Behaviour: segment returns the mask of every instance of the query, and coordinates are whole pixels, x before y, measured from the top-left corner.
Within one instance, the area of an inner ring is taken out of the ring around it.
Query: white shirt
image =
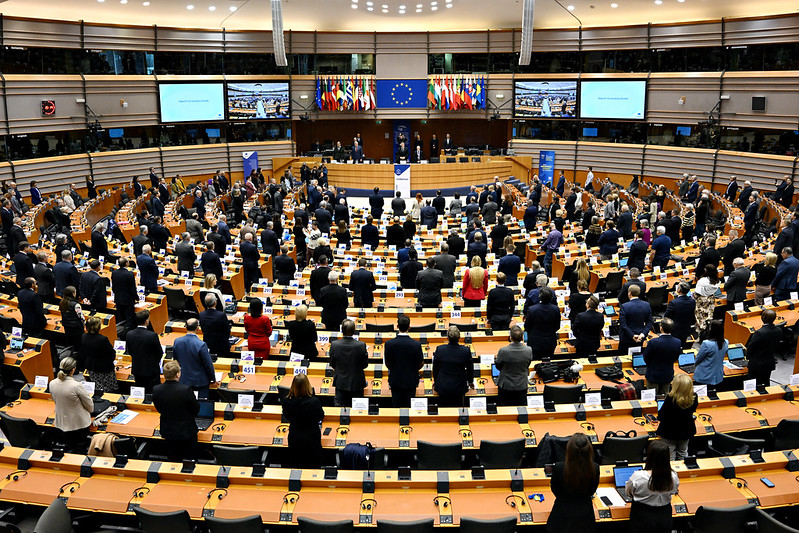
[[[715,294],[718,288],[719,283],[711,284],[709,278],[703,276],[697,283],[695,291],[698,295],[705,297],[711,296]]]
[[[587,174],[586,179],[585,186],[587,186],[591,183],[592,183],[594,176],[593,172],[589,171]]]
[[[634,501],[655,507],[670,505],[673,494],[678,493],[679,479],[677,473],[672,470],[672,488],[670,491],[658,492],[654,491],[649,488],[649,483],[651,475],[650,471],[642,469],[634,472],[627,481],[625,486],[625,490],[628,495],[632,497]]]

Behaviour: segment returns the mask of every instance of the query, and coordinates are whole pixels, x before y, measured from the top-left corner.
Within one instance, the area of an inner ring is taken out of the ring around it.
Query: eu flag
[[[378,79],[376,82],[376,92],[377,105],[379,109],[390,108],[427,108],[427,97],[428,83],[426,79],[401,80],[382,80]]]

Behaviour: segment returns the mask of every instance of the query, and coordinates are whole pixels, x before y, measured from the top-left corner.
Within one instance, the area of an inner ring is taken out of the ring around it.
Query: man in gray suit
[[[194,247],[189,241],[190,236],[188,232],[183,232],[181,235],[181,241],[175,247],[175,253],[177,257],[177,265],[179,273],[181,272],[188,271],[191,277],[193,276],[194,270],[194,266],[196,259],[196,255]]]
[[[418,297],[418,304],[424,307],[431,308],[435,308],[441,305],[441,291],[444,285],[444,280],[443,273],[435,268],[436,264],[434,258],[427,258],[426,265],[427,268],[417,273],[416,282],[416,286]]]
[[[730,274],[724,286],[727,297],[727,302],[731,304],[739,303],[744,301],[746,296],[746,288],[750,278],[750,270],[744,266],[744,259],[739,257],[733,260],[733,264],[734,270]]]
[[[454,256],[449,254],[449,247],[447,243],[442,243],[441,248],[441,253],[433,257],[435,264],[435,268],[443,273],[444,287],[447,288],[452,288],[455,280],[455,272],[457,260]]]
[[[342,338],[332,342],[329,350],[330,364],[334,370],[333,384],[335,388],[335,406],[350,407],[354,397],[362,397],[366,383],[364,370],[368,365],[368,356],[366,344],[353,338],[355,331],[355,323],[349,319],[345,319],[341,324]]]
[[[523,329],[515,324],[510,330],[510,345],[500,348],[495,359],[495,365],[500,372],[498,380],[498,405],[513,406],[527,406],[527,398],[529,366],[532,360],[532,349],[523,343]]]

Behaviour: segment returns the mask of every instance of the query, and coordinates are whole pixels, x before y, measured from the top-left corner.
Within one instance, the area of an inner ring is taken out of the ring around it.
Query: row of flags
[[[375,82],[373,78],[353,77],[327,77],[317,78],[316,95],[316,102],[319,109],[323,111],[341,111],[345,110],[356,111],[368,111],[378,109],[375,94]]]
[[[485,109],[485,79],[473,77],[431,77],[428,81],[428,108],[440,110],[477,109]]]

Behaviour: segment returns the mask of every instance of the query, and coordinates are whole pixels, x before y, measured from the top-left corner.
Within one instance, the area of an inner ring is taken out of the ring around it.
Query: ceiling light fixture
[[[655,0],[654,4],[655,3],[657,5],[662,5],[662,0]]]
[[[151,5],[149,1],[146,1],[141,4],[146,7]]]
[[[450,3],[445,6],[448,8],[450,8],[454,5]]]
[[[123,4],[123,5],[128,3],[128,0],[120,0],[120,3]]]
[[[421,8],[417,8],[416,11],[417,13],[421,13],[422,11],[422,9]]]
[[[235,12],[237,9],[237,7],[235,6],[230,6],[229,10],[232,12]]]
[[[366,4],[368,6],[373,6],[373,2],[371,1],[367,1]]]
[[[190,4],[186,6],[187,10],[193,10],[195,6]]]
[[[618,4],[616,3],[611,3],[611,8],[617,8],[618,6]]]
[[[216,10],[216,7],[212,5],[213,6],[209,6],[209,11],[213,11],[212,12]]]
[[[368,12],[369,10],[370,12],[374,10],[374,8],[370,6],[369,6],[366,8]]]
[[[432,1],[431,4],[433,6],[437,5],[438,2],[436,1]]]
[[[388,13],[388,9],[385,9],[385,8],[381,10],[383,13]]]
[[[570,6],[567,6],[567,8],[569,11],[573,11],[575,8],[576,7],[572,5],[568,5]]]
[[[431,6],[431,10],[433,11],[437,11],[438,9],[438,7],[436,6]]]
[[[106,0],[98,0],[99,3],[101,3],[105,1]]]
[[[351,6],[352,9],[357,9],[358,7],[358,5],[354,3]]]

